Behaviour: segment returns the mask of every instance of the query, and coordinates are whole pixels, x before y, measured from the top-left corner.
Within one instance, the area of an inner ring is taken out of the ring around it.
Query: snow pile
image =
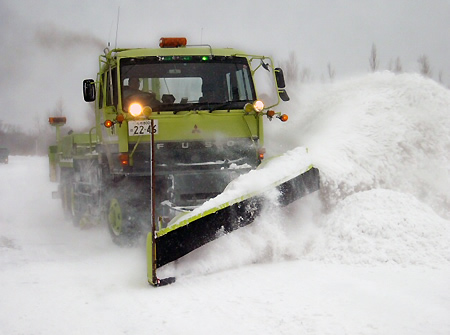
[[[320,197],[328,215],[315,218],[315,225],[320,231],[303,230],[298,233],[311,237],[306,252],[302,246],[293,254],[310,259],[358,264],[394,263],[431,265],[450,262],[450,139],[450,91],[432,81],[415,74],[396,75],[387,72],[374,74],[323,87],[318,92],[314,87],[302,93],[302,112],[291,125],[300,136],[286,138],[293,145],[306,144],[310,149],[314,165],[320,169],[322,185]],[[299,210],[294,224],[302,224],[304,218]]]
[[[347,196],[353,193],[374,188],[383,188],[395,190],[413,195],[430,206],[442,216],[450,219],[450,91],[433,81],[416,74],[406,74],[396,75],[389,72],[383,72],[352,79],[334,84],[305,88],[300,93],[300,110],[290,114],[290,127],[275,135],[291,146],[306,145],[313,156],[313,162],[321,170],[322,186],[322,195],[326,201],[326,205],[331,208]],[[288,135],[284,134],[300,134],[296,136]]]
[[[450,230],[449,221],[442,219],[433,210],[410,195],[388,190],[376,189],[368,191],[360,192],[349,196],[338,204],[332,214],[327,217],[323,224],[323,233],[316,242],[312,252],[304,256],[308,259],[321,260],[327,262],[336,262],[350,264],[373,264],[386,263],[406,265],[414,264],[432,266],[450,262]]]

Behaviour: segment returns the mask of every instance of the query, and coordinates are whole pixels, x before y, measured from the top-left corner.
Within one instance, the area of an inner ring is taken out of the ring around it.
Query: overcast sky
[[[294,52],[300,67],[309,69],[317,81],[327,77],[327,63],[331,64],[337,79],[368,72],[371,47],[376,44],[381,69],[385,69],[399,57],[404,71],[419,71],[418,58],[424,54],[428,57],[434,78],[438,79],[440,73],[445,85],[450,87],[450,0],[335,0],[233,0],[221,1],[201,0],[179,1],[107,0],[0,0],[0,41],[1,55],[0,100],[3,106],[0,118],[4,123],[15,124],[31,130],[40,125],[45,126],[48,115],[61,103],[71,125],[87,126],[86,113],[88,106],[83,100],[81,88],[82,79],[95,77],[98,65],[98,56],[107,45],[122,47],[156,47],[161,36],[185,36],[191,44],[205,43],[217,47],[237,47],[247,52],[273,56],[278,63],[288,59],[290,53]],[[116,34],[118,13],[120,18]]]

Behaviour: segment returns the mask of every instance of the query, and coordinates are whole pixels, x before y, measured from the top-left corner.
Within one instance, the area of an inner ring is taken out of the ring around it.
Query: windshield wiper
[[[243,102],[245,101],[229,101],[224,103],[218,104],[209,104],[209,112],[211,112],[215,110],[224,109],[230,109],[243,108]]]
[[[224,109],[239,109],[243,108],[243,105],[248,101],[230,101],[223,103],[211,103],[207,102],[197,103],[173,104],[169,104],[167,105],[163,104],[153,107],[153,110],[157,112],[160,111],[171,111],[175,113],[182,111],[203,110],[207,110],[210,112],[217,110]]]
[[[158,112],[161,111],[172,111],[175,113],[179,112],[180,111],[189,111],[194,109],[195,104],[193,103],[186,103],[184,104],[164,104],[158,105],[152,108],[153,110]]]

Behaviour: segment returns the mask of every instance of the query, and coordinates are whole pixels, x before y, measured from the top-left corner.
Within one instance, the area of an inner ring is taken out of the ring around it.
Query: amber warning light
[[[110,120],[106,120],[104,123],[104,126],[107,128],[111,128],[114,124],[114,122]]]
[[[166,37],[162,37],[159,42],[159,46],[162,48],[172,48],[183,47],[187,45],[187,39],[184,37],[169,37],[171,38]]]
[[[66,124],[66,117],[49,117],[49,121],[50,125],[62,125]]]

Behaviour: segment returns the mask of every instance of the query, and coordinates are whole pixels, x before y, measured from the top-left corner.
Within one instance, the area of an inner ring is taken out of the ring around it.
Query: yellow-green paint
[[[147,275],[148,281],[151,285],[155,286],[157,285],[156,270],[156,245],[154,242],[154,235],[150,232],[147,236],[146,250],[147,252]]]

